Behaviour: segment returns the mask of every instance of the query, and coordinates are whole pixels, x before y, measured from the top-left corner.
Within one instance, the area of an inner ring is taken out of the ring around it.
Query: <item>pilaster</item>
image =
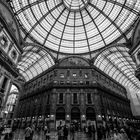
[[[3,108],[5,106],[7,101],[10,90],[12,85],[11,80],[12,79],[8,79],[7,84],[5,90],[3,102]]]
[[[4,79],[4,75],[2,74],[0,74],[0,89],[1,89]]]

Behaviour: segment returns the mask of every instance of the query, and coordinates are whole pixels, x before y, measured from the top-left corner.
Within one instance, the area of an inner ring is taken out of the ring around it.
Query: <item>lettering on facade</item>
[[[89,66],[89,64],[84,60],[80,58],[75,58],[72,57],[68,58],[62,61],[60,65],[63,66]]]

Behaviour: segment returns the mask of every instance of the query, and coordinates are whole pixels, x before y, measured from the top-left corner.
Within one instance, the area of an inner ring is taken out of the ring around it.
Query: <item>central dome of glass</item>
[[[11,0],[10,4],[21,27],[23,32],[23,37],[26,42],[29,38],[34,41],[47,48],[56,52],[68,54],[86,54],[97,50],[105,47],[111,44],[111,43],[120,41],[126,43],[130,38],[133,25],[136,21],[138,17],[140,10],[140,4],[139,0],[136,1],[130,0],[72,0],[16,0]]]
[[[81,10],[88,4],[88,0],[63,0],[65,6],[70,10],[76,11]]]

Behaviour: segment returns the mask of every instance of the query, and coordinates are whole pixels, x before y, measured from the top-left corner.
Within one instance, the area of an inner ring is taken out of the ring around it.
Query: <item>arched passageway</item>
[[[56,120],[65,120],[65,109],[62,107],[61,107],[57,109],[56,112]]]
[[[94,108],[90,107],[86,109],[86,119],[89,120],[93,120],[91,121],[96,120],[96,116]]]
[[[76,107],[75,107],[71,109],[71,120],[75,120],[80,121],[80,109]]]

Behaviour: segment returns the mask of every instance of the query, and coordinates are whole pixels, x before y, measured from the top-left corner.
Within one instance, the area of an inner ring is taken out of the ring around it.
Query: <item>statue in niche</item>
[[[140,50],[137,54],[137,58],[139,61],[140,63]]]
[[[2,10],[1,8],[0,11],[0,16],[3,17]]]
[[[2,35],[1,37],[0,35],[0,45],[3,46],[4,50],[8,45],[8,41],[6,36]]]
[[[72,58],[68,58],[64,60],[61,64],[62,65],[64,65],[67,66],[65,65],[70,66],[89,66],[89,64],[84,60],[80,58],[74,58],[76,57]]]
[[[3,28],[2,27],[0,24],[0,32],[1,32]]]
[[[140,30],[139,28],[138,33],[136,39],[136,44],[140,39]]]
[[[80,61],[79,59],[77,64],[79,65],[83,65],[81,59]]]
[[[14,61],[17,57],[17,53],[14,49],[12,52],[11,50],[11,57]]]
[[[132,60],[136,63],[136,59],[135,56],[132,56]]]
[[[13,44],[11,43],[9,46],[8,53],[12,48]]]
[[[16,34],[16,29],[14,27],[14,22],[9,12],[6,8],[1,5],[0,6],[0,16],[3,17],[6,22],[8,27],[12,32],[15,36]]]
[[[10,21],[6,24],[8,24],[8,26],[14,35],[16,34],[16,30],[13,26],[14,22],[12,21]]]
[[[74,65],[74,66],[78,65],[79,66],[84,66],[85,65],[83,61],[77,58],[71,58],[67,61],[69,61],[70,65]]]
[[[3,74],[0,72],[0,78],[1,78]]]
[[[68,59],[68,60],[70,64],[71,65],[75,66],[76,64],[75,60],[72,58]]]

